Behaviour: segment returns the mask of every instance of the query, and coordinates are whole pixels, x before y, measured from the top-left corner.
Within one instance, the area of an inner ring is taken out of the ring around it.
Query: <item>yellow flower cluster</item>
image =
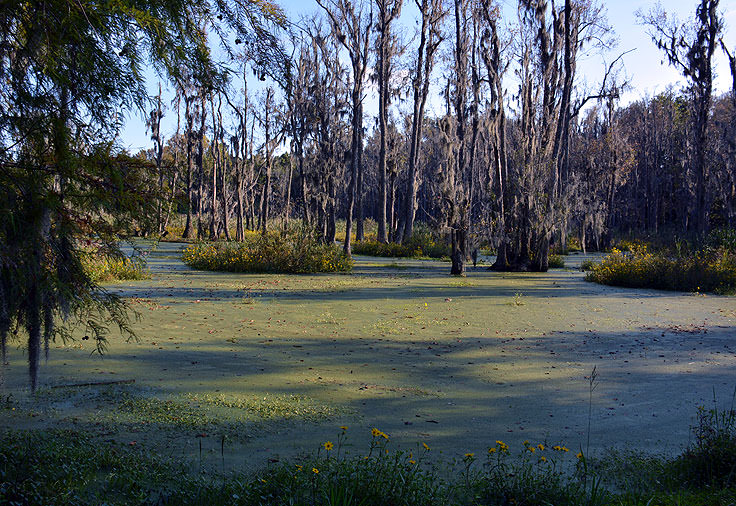
[[[388,435],[376,428],[373,428],[371,432],[373,437],[382,437],[387,440],[389,440],[389,439]]]
[[[509,447],[507,444],[500,440],[496,440],[496,444],[500,452],[508,453]]]

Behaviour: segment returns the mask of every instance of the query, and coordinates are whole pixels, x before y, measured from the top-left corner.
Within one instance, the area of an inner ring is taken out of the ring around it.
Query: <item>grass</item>
[[[204,270],[249,273],[294,273],[299,274],[333,272],[348,272],[352,269],[353,261],[343,253],[341,249],[335,245],[320,244],[313,238],[305,234],[293,233],[286,236],[275,232],[264,236],[259,235],[240,243],[212,242],[203,242],[194,244],[185,249],[182,254],[182,260],[193,269]]]
[[[516,307],[525,305],[524,294],[519,292],[519,293],[514,294],[512,301],[508,304]]]
[[[632,451],[610,453],[595,461],[558,443],[524,441],[521,447],[513,450],[499,439],[482,455],[467,453],[434,465],[428,458],[432,448],[421,441],[413,451],[392,449],[391,436],[374,427],[369,446],[358,454],[349,453],[349,427],[343,426],[314,453],[290,461],[280,461],[254,474],[192,467],[154,454],[137,445],[108,443],[83,432],[55,429],[39,431],[6,431],[0,434],[0,502],[4,504],[43,505],[141,504],[186,505],[266,505],[270,504],[321,505],[432,505],[503,506],[509,505],[608,506],[732,504],[736,497],[733,486],[734,412],[699,410],[699,424],[693,429],[697,440],[676,458],[643,456]],[[718,463],[719,467],[701,467],[701,462]],[[220,449],[224,460],[225,438]]]

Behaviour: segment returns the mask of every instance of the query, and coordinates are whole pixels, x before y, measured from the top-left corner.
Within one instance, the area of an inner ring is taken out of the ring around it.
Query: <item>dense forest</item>
[[[245,229],[266,231],[274,218],[286,227],[293,219],[316,231],[323,242],[341,241],[349,254],[352,242],[365,240],[364,220],[376,220],[378,242],[402,242],[411,238],[416,222],[422,222],[451,239],[453,273],[462,273],[471,251],[483,244],[498,252],[498,270],[547,270],[550,247],[565,250],[568,236],[575,236],[584,248],[600,250],[616,235],[666,234],[697,238],[713,227],[734,226],[735,91],[714,97],[713,53],[723,50],[728,55],[736,87],[736,61],[722,40],[723,25],[717,2],[700,2],[693,20],[683,25],[669,23],[661,10],[640,15],[664,57],[687,78],[687,87],[647,96],[621,107],[619,101],[629,84],[622,70],[623,53],[605,67],[596,86],[581,86],[577,68],[579,59],[612,48],[614,37],[602,7],[593,3],[568,1],[556,7],[545,2],[519,1],[516,20],[503,19],[500,6],[484,1],[418,1],[417,33],[408,42],[397,24],[403,2],[351,2],[336,0],[320,3],[323,13],[298,22],[282,35],[281,57],[263,68],[248,46],[234,46],[234,59],[219,87],[192,78],[177,85],[175,102],[169,107],[158,97],[148,123],[155,147],[137,156],[157,165],[159,189],[170,194],[170,204],[158,222],[158,230],[141,230],[145,234],[164,233],[171,212],[186,213],[185,238],[242,240]],[[161,115],[176,115],[177,133],[167,140],[160,136]],[[444,104],[442,116],[428,116],[425,107],[434,92]],[[369,86],[379,95],[376,115],[364,111]],[[249,90],[249,78],[262,83],[257,94]],[[337,220],[346,220],[345,235],[337,236]]]

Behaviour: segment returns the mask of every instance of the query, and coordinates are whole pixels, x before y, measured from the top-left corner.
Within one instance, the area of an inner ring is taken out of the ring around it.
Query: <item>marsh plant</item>
[[[200,242],[187,247],[181,255],[184,263],[195,269],[202,270],[253,273],[294,273],[298,274],[328,272],[349,272],[353,266],[353,260],[334,244],[322,244],[308,234],[296,233],[283,234],[276,232],[248,237],[244,241],[235,243],[221,242]]]
[[[87,505],[101,504],[182,505],[254,505],[289,504],[305,506],[329,505],[396,506],[512,506],[641,506],[646,505],[683,506],[734,504],[736,493],[733,488],[734,444],[734,412],[698,409],[698,424],[693,429],[696,441],[676,458],[643,455],[633,450],[612,452],[597,460],[569,449],[562,442],[526,441],[512,451],[510,445],[499,439],[482,454],[460,453],[450,461],[435,458],[431,445],[420,441],[413,451],[393,449],[390,435],[377,428],[371,428],[369,446],[361,452],[348,442],[350,429],[341,425],[334,437],[322,442],[313,454],[278,462],[256,473],[226,472],[224,462],[215,470],[191,467],[179,460],[166,459],[138,445],[101,442],[88,433],[62,430],[28,431],[6,431],[0,434],[0,503],[29,505],[62,504]],[[220,454],[227,454],[227,438],[220,438]]]
[[[125,257],[114,258],[110,257],[101,257],[90,254],[85,256],[82,264],[85,271],[94,282],[106,282],[151,279],[150,271],[147,268],[145,260],[140,257],[133,258]]]

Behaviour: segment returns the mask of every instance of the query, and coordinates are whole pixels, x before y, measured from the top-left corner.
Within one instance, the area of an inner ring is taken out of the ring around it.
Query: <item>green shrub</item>
[[[276,232],[265,235],[251,236],[244,242],[237,243],[219,242],[203,242],[194,244],[185,249],[182,254],[182,260],[192,268],[202,270],[250,273],[307,273],[330,272],[349,272],[353,265],[352,259],[345,255],[340,248],[335,245],[322,244],[308,235],[292,233],[285,236]]]
[[[698,409],[697,425],[692,428],[694,439],[685,452],[676,459],[674,463],[681,481],[692,487],[704,484],[721,488],[736,487],[736,412],[733,408],[729,410],[706,409],[701,405]]]
[[[401,244],[395,243],[381,243],[375,240],[368,240],[354,243],[352,246],[352,252],[356,254],[372,256],[387,257],[394,257],[433,258],[439,259],[449,257],[451,253],[451,249],[444,238],[441,237],[424,224],[418,223],[410,239],[406,242]]]
[[[83,267],[87,273],[94,282],[106,282],[126,280],[135,280],[150,279],[151,276],[146,267],[146,262],[140,258],[130,258],[126,257],[122,258],[101,257],[90,254],[85,256],[83,263]]]
[[[736,253],[736,229],[722,228],[711,231],[705,242],[707,247],[711,249],[723,249],[731,253]]]
[[[549,268],[564,268],[565,266],[564,260],[563,256],[556,254],[551,254],[548,258],[548,264]]]
[[[581,263],[580,270],[584,272],[593,270],[598,264],[599,262],[592,260],[586,260],[582,262]]]
[[[603,258],[600,263],[590,266],[590,271],[586,276],[586,280],[608,285],[641,288],[647,288],[682,291],[711,292],[723,294],[732,293],[736,290],[736,254],[723,248],[715,250],[706,249],[684,256],[671,256],[664,253],[650,253],[646,247],[639,247],[634,251],[625,252],[614,248],[611,254]]]
[[[413,252],[406,245],[395,243],[383,243],[373,240],[354,242],[351,246],[351,250],[353,254],[384,257],[409,257],[414,256]]]

